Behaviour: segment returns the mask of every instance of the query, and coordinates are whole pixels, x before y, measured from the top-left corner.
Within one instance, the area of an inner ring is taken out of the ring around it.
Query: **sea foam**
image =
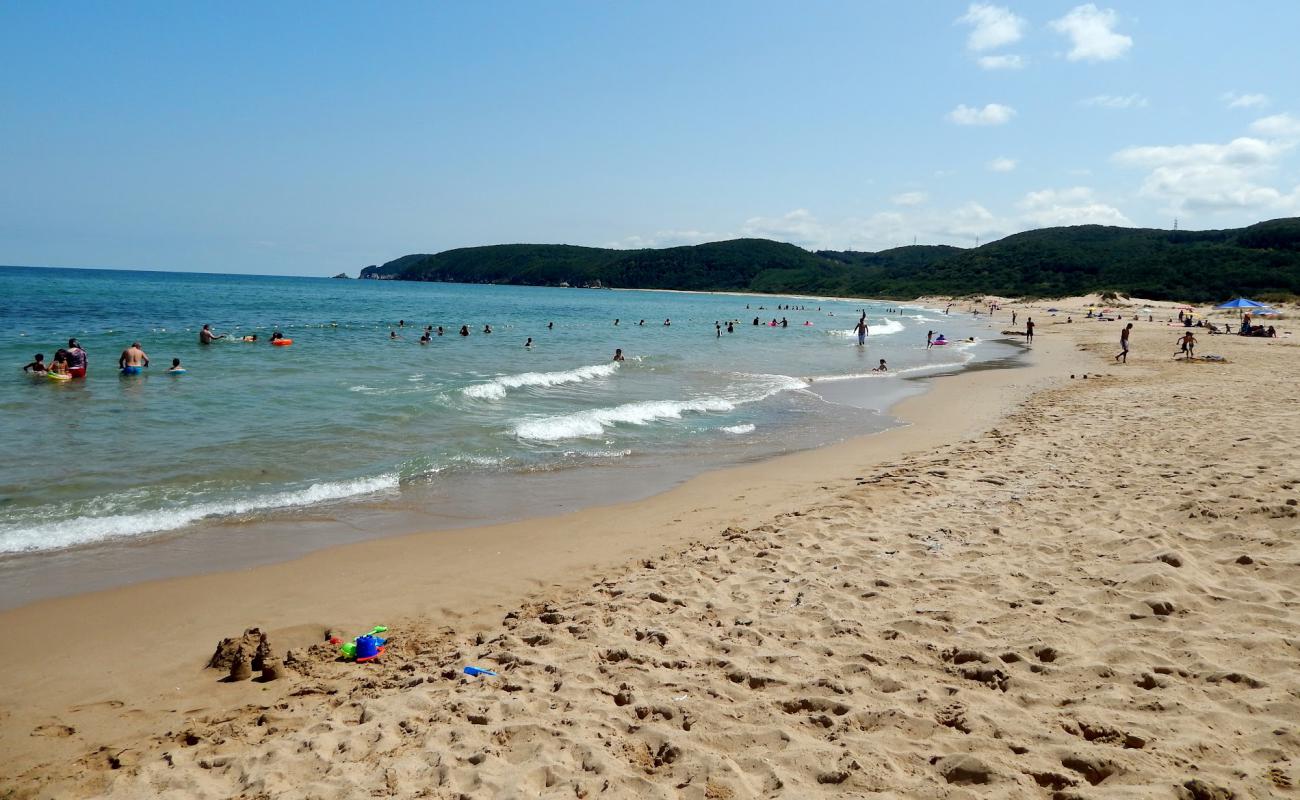
[[[597,408],[557,415],[529,419],[517,422],[513,431],[519,438],[540,441],[556,441],[573,438],[600,436],[607,428],[620,424],[644,426],[661,420],[678,419],[687,414],[732,411],[739,405],[760,401],[780,392],[808,387],[805,382],[788,376],[770,375],[752,375],[744,377],[757,380],[758,386],[730,397],[708,397],[685,400],[659,400],[632,402],[612,407]]]
[[[266,494],[223,502],[211,502],[117,515],[79,517],[67,520],[34,524],[17,524],[0,527],[0,554],[59,549],[111,539],[172,530],[206,519],[234,516],[259,511],[300,507],[395,490],[398,486],[398,477],[395,473],[353,480],[314,483],[306,488]]]
[[[462,391],[464,395],[471,398],[496,400],[504,398],[510,389],[525,387],[550,387],[612,376],[619,368],[617,361],[608,363],[585,366],[566,371],[548,372],[532,372],[500,376],[490,381],[465,387]]]
[[[889,319],[874,323],[868,318],[868,338],[895,334],[904,330],[905,326],[897,320]],[[857,337],[854,329],[836,330],[829,331],[833,335],[847,337]]]

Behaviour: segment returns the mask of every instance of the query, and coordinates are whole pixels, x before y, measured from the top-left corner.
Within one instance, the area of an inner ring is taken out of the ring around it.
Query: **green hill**
[[[1173,231],[1089,225],[1031,230],[971,249],[942,246],[908,246],[878,252],[834,251],[809,252],[793,245],[760,239],[743,239],[663,249],[618,250],[560,245],[515,244],[455,249],[431,255],[410,255],[360,271],[363,278],[531,285],[599,285],[608,287],[743,291],[907,298],[928,294],[996,294],[1012,296],[1051,297],[1106,291],[1152,298],[1209,301],[1239,295],[1277,299],[1300,294],[1300,217],[1269,221],[1239,229],[1208,231]]]

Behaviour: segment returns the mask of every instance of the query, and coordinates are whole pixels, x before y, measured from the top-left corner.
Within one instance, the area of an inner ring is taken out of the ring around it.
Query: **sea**
[[[1,606],[49,595],[54,572],[82,588],[98,588],[130,579],[130,566],[170,547],[168,575],[242,563],[230,544],[253,561],[288,557],[337,542],[423,529],[456,527],[517,519],[654,494],[703,471],[818,446],[898,425],[887,410],[938,374],[1013,362],[1020,349],[970,313],[867,300],[84,269],[0,267],[0,359],[10,373],[0,386],[0,553]],[[21,368],[40,352],[48,363],[71,336],[90,354],[87,377],[64,382],[24,374]],[[141,375],[120,375],[117,356],[137,341],[152,362]],[[860,348],[852,327],[864,311],[871,333]],[[204,323],[226,337],[204,346],[198,336]],[[949,345],[926,349],[926,331],[944,334]],[[293,341],[288,347],[268,343],[276,330]],[[186,372],[167,372],[176,357]]]

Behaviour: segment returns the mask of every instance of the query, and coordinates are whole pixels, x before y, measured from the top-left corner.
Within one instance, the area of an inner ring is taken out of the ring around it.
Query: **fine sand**
[[[1136,322],[1129,364],[1115,364],[1120,324],[1082,319],[1083,298],[1015,309],[1039,323],[1030,367],[950,376],[896,409],[911,427],[703,476],[651,499],[503,526],[384,539],[322,551],[292,562],[40,602],[0,615],[6,663],[0,690],[0,797],[877,797],[1210,798],[1295,797],[1300,777],[1300,464],[1300,341],[1200,335],[1197,352],[1226,360],[1178,362],[1166,304],[1154,304],[1157,322]],[[266,632],[284,678],[231,682],[204,666],[218,641],[256,625]],[[353,635],[388,624],[391,649],[375,664],[339,663],[322,643],[327,628]],[[499,678],[470,678],[459,670],[471,664],[499,671]]]

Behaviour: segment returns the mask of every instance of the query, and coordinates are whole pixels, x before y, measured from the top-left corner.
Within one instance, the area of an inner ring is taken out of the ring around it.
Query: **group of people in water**
[[[34,354],[32,361],[23,366],[24,373],[64,379],[79,379],[87,377],[88,355],[74,336],[69,339],[67,347],[57,349],[51,362],[47,363],[43,353]],[[117,366],[119,373],[126,376],[140,375],[152,362],[139,341],[134,341],[119,354]],[[212,331],[210,325],[204,324],[199,334],[199,343],[206,346],[217,340],[229,338],[227,334],[218,334]],[[177,375],[186,373],[186,368],[182,366],[180,358],[172,358],[171,365],[165,372]],[[273,331],[269,341],[273,344],[292,343],[278,329]],[[240,342],[258,342],[258,335],[242,335]]]
[[[44,353],[36,353],[31,361],[22,368],[25,373],[70,379],[87,377],[88,355],[75,337],[68,339],[68,347],[57,349],[50,364],[46,364]],[[121,352],[118,361],[119,372],[124,375],[137,375],[150,365],[150,359],[137,340]],[[180,358],[173,358],[169,373],[184,373],[185,369],[181,365]]]

